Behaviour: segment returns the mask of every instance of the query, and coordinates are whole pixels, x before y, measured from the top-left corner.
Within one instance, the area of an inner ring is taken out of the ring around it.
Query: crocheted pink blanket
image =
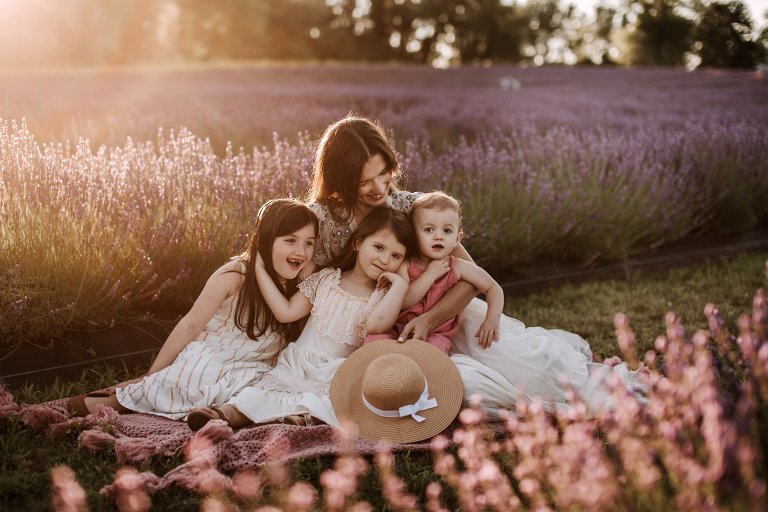
[[[18,414],[26,425],[55,437],[71,432],[80,432],[79,441],[81,446],[94,452],[101,451],[113,446],[119,463],[133,465],[140,464],[157,454],[172,455],[183,449],[186,462],[161,477],[148,473],[142,473],[146,481],[143,485],[151,493],[173,484],[192,489],[199,487],[201,474],[205,472],[208,479],[213,472],[217,478],[229,480],[221,471],[233,471],[262,466],[267,463],[284,462],[306,457],[347,453],[374,453],[381,450],[427,450],[430,442],[401,445],[386,444],[345,436],[343,432],[327,425],[308,427],[288,425],[262,425],[233,431],[225,422],[218,420],[212,421],[195,434],[186,423],[148,414],[119,414],[109,407],[100,407],[85,418],[71,418],[66,410],[66,398],[37,405],[16,405],[8,392],[1,387],[5,404],[0,410],[0,415]],[[101,490],[106,494],[112,492],[108,486]]]

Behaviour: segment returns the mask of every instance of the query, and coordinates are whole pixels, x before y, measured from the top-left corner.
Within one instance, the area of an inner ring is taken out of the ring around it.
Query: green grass
[[[627,314],[638,341],[640,353],[653,348],[656,337],[665,333],[664,317],[669,310],[677,314],[691,333],[698,329],[707,329],[707,321],[703,311],[708,302],[714,303],[720,310],[730,331],[735,332],[735,321],[739,314],[751,311],[751,302],[756,288],[768,286],[764,264],[768,257],[767,251],[718,260],[708,264],[672,270],[663,274],[649,275],[638,272],[631,275],[628,280],[614,280],[562,286],[524,297],[507,297],[505,312],[529,325],[563,329],[578,333],[588,340],[595,354],[605,357],[619,353],[614,333],[613,318],[618,311]]]
[[[614,341],[612,318],[619,311],[627,314],[637,335],[641,350],[649,349],[657,336],[664,333],[664,314],[671,309],[679,314],[690,331],[707,327],[703,309],[707,302],[717,303],[731,332],[739,314],[751,310],[751,299],[756,288],[768,285],[765,268],[768,252],[743,255],[656,275],[635,274],[627,281],[607,281],[560,287],[522,298],[510,297],[507,302],[507,313],[529,324],[569,330],[585,335],[598,355],[607,356],[619,353]],[[78,480],[86,490],[91,510],[113,510],[114,506],[97,492],[112,481],[119,466],[112,449],[95,455],[78,448],[75,433],[53,441],[23,426],[17,418],[0,421],[0,510],[50,510],[50,471],[56,464],[67,464],[75,470]],[[13,391],[17,402],[35,403],[66,396],[112,383],[127,376],[126,370],[99,368],[85,373],[78,382],[57,382],[47,387],[27,386]],[[395,470],[404,479],[409,491],[424,500],[423,490],[430,481],[440,480],[432,468],[429,454],[422,452],[396,454]],[[153,510],[198,510],[201,500],[196,494],[171,487],[153,496]],[[332,457],[305,459],[293,465],[294,477],[319,487],[319,475],[335,463]],[[377,509],[388,510],[374,469],[369,471],[358,486],[359,496],[369,501]],[[162,475],[180,463],[180,456],[170,457],[157,456],[138,468]],[[458,505],[451,491],[447,491],[449,509]]]

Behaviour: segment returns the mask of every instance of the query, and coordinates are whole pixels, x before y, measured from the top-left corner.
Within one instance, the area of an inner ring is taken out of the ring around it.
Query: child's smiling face
[[[396,237],[390,229],[382,229],[355,243],[357,251],[356,269],[362,272],[369,278],[376,281],[383,272],[395,272],[405,258],[406,248]]]
[[[274,239],[272,250],[272,263],[277,274],[282,278],[287,280],[294,279],[312,258],[314,254],[314,250],[316,234],[313,225],[309,224],[294,232]]]
[[[443,259],[450,255],[460,242],[462,236],[460,228],[460,221],[459,214],[452,208],[439,209],[429,208],[420,208],[413,214],[413,225],[416,232],[420,254],[424,257],[430,259]]]

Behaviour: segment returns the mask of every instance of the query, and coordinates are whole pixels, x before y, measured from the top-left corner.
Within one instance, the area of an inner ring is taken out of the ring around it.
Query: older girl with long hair
[[[290,299],[297,291],[300,271],[311,265],[318,228],[317,218],[303,203],[288,199],[275,199],[263,205],[257,215],[255,228],[247,250],[216,270],[208,280],[192,308],[173,329],[146,374],[108,389],[72,398],[66,404],[71,413],[81,416],[88,414],[99,404],[111,406],[122,413],[133,412],[151,413],[173,419],[184,419],[189,412],[202,407],[225,402],[242,389],[257,382],[268,370],[286,344],[297,339],[303,325],[301,317],[286,323],[279,321],[268,306],[256,282],[256,256],[262,254],[264,272],[280,294]]]

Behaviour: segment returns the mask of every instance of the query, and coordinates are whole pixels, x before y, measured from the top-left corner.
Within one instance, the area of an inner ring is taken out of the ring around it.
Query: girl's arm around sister
[[[255,269],[257,282],[262,295],[275,318],[280,322],[284,323],[288,323],[296,321],[308,315],[312,308],[312,304],[309,298],[303,293],[295,293],[289,298],[285,297],[278,288],[268,274],[261,254],[257,254]]]

